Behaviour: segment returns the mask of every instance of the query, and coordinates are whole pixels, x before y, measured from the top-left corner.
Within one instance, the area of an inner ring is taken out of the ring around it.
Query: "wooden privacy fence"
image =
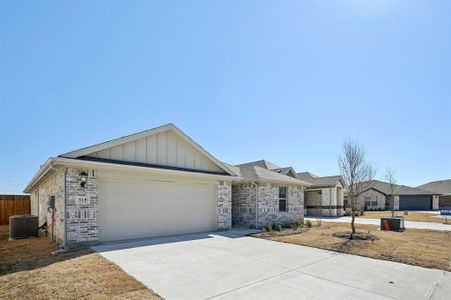
[[[24,214],[30,214],[30,195],[0,195],[0,225],[8,225],[10,216]]]

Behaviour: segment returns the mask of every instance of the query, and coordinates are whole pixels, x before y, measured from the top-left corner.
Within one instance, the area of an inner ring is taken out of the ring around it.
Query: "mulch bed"
[[[353,234],[349,231],[344,231],[340,232],[337,232],[333,234],[334,237],[346,239],[363,240],[371,240],[369,241],[379,240],[379,237],[378,237],[374,235],[369,232],[367,233],[361,232],[357,232]]]
[[[302,227],[298,229],[285,228],[280,231],[272,230],[274,231],[266,232],[262,232],[254,234],[251,234],[252,237],[262,238],[275,237],[292,235],[297,234],[301,234],[308,231],[310,229],[307,227]]]

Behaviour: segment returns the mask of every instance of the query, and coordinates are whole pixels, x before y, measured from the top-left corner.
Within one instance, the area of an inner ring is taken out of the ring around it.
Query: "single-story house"
[[[357,202],[361,209],[370,210],[386,210],[394,208],[394,210],[438,210],[438,194],[428,191],[403,185],[394,185],[394,189],[393,194],[389,183],[377,180],[372,180],[368,187],[357,196]]]
[[[310,184],[307,188],[305,193],[304,206],[306,210],[306,215],[313,216],[341,216],[344,212],[344,188],[345,184],[343,178],[340,176],[330,176],[320,177],[308,172],[297,173],[299,179]]]
[[[231,185],[233,180],[239,180],[238,175],[228,167],[210,154],[173,124],[163,126],[49,158],[33,178],[25,189],[25,193],[30,193],[32,214],[38,215],[40,225],[47,223],[50,236],[66,246],[147,237],[226,229],[231,229]]]
[[[446,179],[448,180],[444,180],[429,182],[429,183],[418,186],[417,188],[430,191],[440,195],[439,196],[439,207],[451,207],[451,179]]]
[[[232,225],[238,227],[255,227],[259,228],[269,223],[288,224],[303,220],[304,216],[304,190],[309,184],[297,178],[296,172],[290,167],[282,168],[265,160],[262,160],[233,166],[225,165],[241,178],[240,182],[236,181],[232,182]]]
[[[264,226],[266,222],[291,222],[303,219],[303,188],[308,184],[288,175],[293,175],[291,171],[286,175],[268,169],[256,167],[231,166],[218,160],[174,125],[168,124],[163,126],[105,142],[49,158],[32,179],[23,192],[31,194],[31,213],[38,216],[40,225],[47,224],[48,236],[66,247],[74,247],[81,244],[95,244],[103,242],[159,236],[230,229],[233,223],[240,226]],[[241,201],[254,204],[237,209],[233,205],[241,205]]]

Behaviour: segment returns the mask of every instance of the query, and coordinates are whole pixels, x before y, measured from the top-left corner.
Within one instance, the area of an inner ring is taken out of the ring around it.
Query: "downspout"
[[[60,169],[57,168],[52,165],[50,165],[50,169],[52,169],[58,172],[64,171],[63,172],[64,176],[63,177],[64,182],[63,187],[63,196],[62,194],[63,200],[63,211],[61,212],[63,217],[64,223],[63,238],[64,238],[62,247],[64,248],[66,244],[66,236],[67,232],[66,227],[66,178],[67,168],[64,168],[64,170]],[[55,228],[56,219],[53,216],[55,212],[55,208],[53,208],[52,214],[52,240],[55,238],[56,241],[56,233],[54,232]]]
[[[254,182],[252,184],[254,185],[256,189],[255,188],[256,193],[255,200],[255,228],[258,229],[258,184]]]
[[[332,208],[331,204],[332,198],[332,188],[329,188],[329,215],[332,216]]]
[[[67,203],[66,194],[66,186],[67,168],[65,168],[64,173],[64,179],[63,198],[63,218],[64,222],[63,239],[63,249],[67,248],[66,247],[67,241],[67,220],[66,201]]]

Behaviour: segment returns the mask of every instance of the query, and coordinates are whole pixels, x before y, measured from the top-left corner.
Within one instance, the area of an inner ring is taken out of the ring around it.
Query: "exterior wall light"
[[[85,188],[85,186],[87,182],[88,174],[86,172],[82,171],[79,175],[80,179],[80,183],[81,187]]]

